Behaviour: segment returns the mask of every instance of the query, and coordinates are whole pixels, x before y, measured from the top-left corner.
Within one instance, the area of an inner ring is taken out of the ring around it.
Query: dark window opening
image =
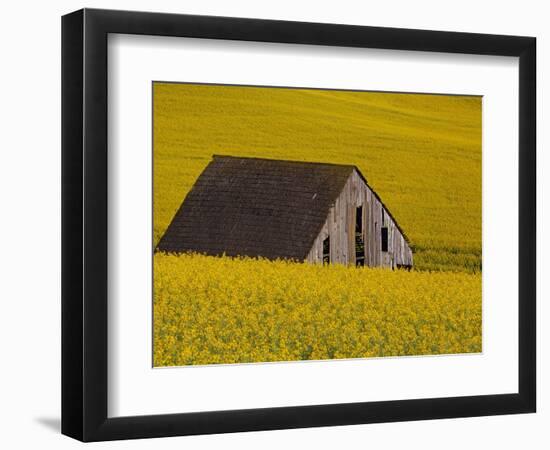
[[[381,230],[381,251],[383,252],[387,252],[388,250],[388,227],[382,227]]]
[[[323,264],[330,264],[330,236],[329,236],[323,240]]]
[[[355,246],[356,266],[365,266],[365,249],[363,235],[363,215],[362,206],[356,207],[356,215],[355,238]]]

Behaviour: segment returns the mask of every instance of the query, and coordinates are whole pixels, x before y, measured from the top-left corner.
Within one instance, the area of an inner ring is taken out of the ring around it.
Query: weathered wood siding
[[[354,170],[344,187],[341,193],[330,210],[328,216],[305,261],[313,263],[323,263],[323,240],[330,236],[330,263],[337,263],[355,265],[356,261],[355,252],[355,240],[356,208],[362,206],[363,239],[365,246],[365,265],[373,267],[385,267],[394,268],[398,266],[413,266],[412,252],[406,240],[393,220],[376,195],[363,180],[359,174]],[[388,252],[382,252],[382,227],[388,227]]]

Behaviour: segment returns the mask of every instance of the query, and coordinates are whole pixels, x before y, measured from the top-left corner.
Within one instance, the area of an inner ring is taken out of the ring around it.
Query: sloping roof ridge
[[[276,162],[295,163],[299,164],[320,165],[333,166],[358,170],[356,166],[352,164],[342,164],[325,162],[313,161],[294,160],[282,159],[268,158],[249,156],[241,156],[229,155],[213,154],[212,159],[228,158],[235,159],[257,160],[262,161]]]

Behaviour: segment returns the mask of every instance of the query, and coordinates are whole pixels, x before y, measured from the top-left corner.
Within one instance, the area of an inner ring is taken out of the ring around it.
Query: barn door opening
[[[365,250],[363,234],[363,210],[362,206],[356,207],[356,215],[355,238],[355,254],[356,266],[365,266]]]
[[[326,264],[330,264],[330,236],[327,236],[323,241],[323,265]]]
[[[382,227],[381,230],[381,251],[384,252],[388,252],[388,227]]]

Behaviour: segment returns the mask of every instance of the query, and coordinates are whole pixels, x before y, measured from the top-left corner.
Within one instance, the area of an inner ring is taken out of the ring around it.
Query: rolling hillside
[[[184,197],[213,154],[222,154],[350,164],[357,165],[384,201],[410,239],[415,252],[415,270],[479,271],[481,267],[481,98],[477,97],[241,87],[155,83],[154,90],[154,239],[155,244],[165,230]]]
[[[471,97],[393,94],[167,84],[154,84],[154,244],[158,242],[189,189],[214,154],[222,154],[350,164],[357,165],[408,235],[414,250],[415,266],[413,272],[334,265],[323,266],[241,258],[154,254],[154,366],[277,361],[478,352],[482,351],[481,252],[481,98]]]

